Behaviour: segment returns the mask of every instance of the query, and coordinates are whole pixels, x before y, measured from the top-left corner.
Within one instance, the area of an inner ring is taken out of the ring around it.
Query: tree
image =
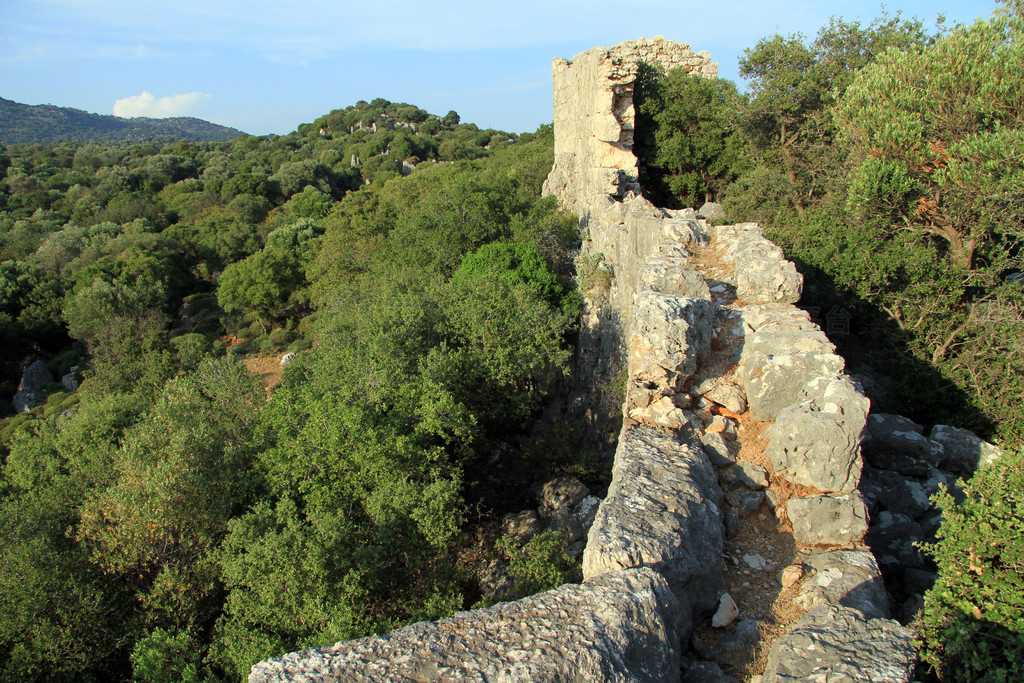
[[[955,265],[970,271],[979,251],[987,264],[1015,252],[1024,235],[1019,200],[1024,172],[1020,162],[1024,149],[1024,29],[1020,15],[1003,15],[968,26],[959,26],[941,40],[919,52],[889,50],[859,75],[840,103],[837,115],[844,137],[853,151],[850,191],[851,206],[863,215],[883,217],[896,229],[908,229],[944,240]]]
[[[692,76],[684,69],[675,69],[667,74],[650,73],[650,67],[644,67],[646,73],[641,73],[637,90],[638,130],[637,153],[646,167],[641,179],[646,190],[656,192],[656,204],[697,206],[706,201],[717,201],[725,185],[738,175],[742,142],[736,121],[741,99],[733,83],[720,79],[711,80]]]
[[[888,49],[913,52],[936,39],[925,31],[920,22],[884,14],[866,27],[834,18],[820,30],[815,41],[810,43],[801,35],[782,36],[778,34],[763,39],[753,48],[746,50],[740,61],[740,74],[750,81],[751,98],[742,124],[757,153],[751,173],[759,177],[743,180],[753,197],[741,202],[754,211],[754,217],[763,218],[778,210],[769,203],[771,194],[785,196],[785,209],[795,210],[799,215],[828,196],[842,180],[841,166],[845,149],[835,143],[836,131],[831,115],[831,109],[859,69],[875,60]],[[772,187],[783,182],[782,192]]]

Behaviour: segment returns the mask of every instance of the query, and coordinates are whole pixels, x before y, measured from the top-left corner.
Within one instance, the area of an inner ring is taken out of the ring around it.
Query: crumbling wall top
[[[588,206],[594,205],[594,195],[607,195],[621,200],[631,193],[640,193],[637,181],[637,161],[632,152],[635,112],[633,104],[634,85],[642,62],[668,70],[683,68],[695,75],[710,78],[717,77],[718,66],[705,51],[694,53],[687,44],[656,38],[621,42],[609,48],[597,47],[578,54],[571,60],[557,58],[553,61],[555,148],[554,167],[545,184],[544,193],[556,195],[561,203],[582,216]]]

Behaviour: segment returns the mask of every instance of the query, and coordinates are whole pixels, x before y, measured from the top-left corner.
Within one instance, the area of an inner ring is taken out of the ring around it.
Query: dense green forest
[[[377,100],[333,112],[287,136],[216,143],[23,145],[4,150],[0,217],[0,334],[7,352],[3,395],[7,406],[26,361],[42,356],[58,378],[77,365],[82,386],[73,393],[52,384],[45,404],[4,421],[0,504],[8,523],[0,534],[0,646],[4,680],[239,680],[257,660],[298,648],[383,631],[411,621],[440,617],[473,603],[455,553],[467,514],[467,474],[497,443],[514,443],[565,371],[578,304],[565,259],[576,238],[576,222],[539,193],[552,161],[551,127],[518,137],[461,123],[456,113],[436,117],[416,107]],[[241,360],[261,352],[277,359],[287,348],[298,354],[272,398]]]
[[[128,119],[115,116],[94,114],[72,108],[49,105],[25,105],[0,97],[0,143],[12,144],[29,143],[46,143],[68,141],[120,141],[187,140],[195,142],[227,142],[243,133],[239,130],[190,117],[152,118],[140,117]]]
[[[1022,562],[1024,400],[1024,2],[1005,0],[992,17],[967,25],[929,29],[919,21],[884,15],[867,26],[835,18],[813,37],[772,35],[746,51],[739,64],[750,90],[741,94],[732,82],[694,79],[681,70],[665,74],[646,67],[637,89],[637,144],[645,192],[660,206],[695,206],[706,200],[721,200],[729,221],[758,221],[806,276],[802,305],[827,329],[829,311],[844,312],[850,325],[831,337],[871,397],[873,412],[899,412],[925,424],[956,424],[1002,442],[1007,454],[1002,462],[977,474],[967,485],[967,498],[941,494],[936,500],[946,518],[937,545],[928,549],[939,567],[939,581],[927,595],[921,631],[922,676],[956,681],[1017,680],[1024,669],[1024,566]]]
[[[0,345],[0,397],[6,410],[25,365],[41,357],[57,380],[69,374],[79,388],[47,384],[44,404],[0,422],[0,505],[6,524],[0,534],[0,652],[3,680],[239,680],[259,659],[443,616],[477,602],[458,552],[468,523],[482,513],[474,483],[494,453],[545,452],[530,462],[534,476],[581,466],[568,429],[538,442],[535,417],[564,387],[580,299],[572,280],[577,221],[539,194],[554,155],[552,129],[516,136],[461,123],[456,112],[435,116],[414,106],[375,100],[340,109],[281,137],[238,137],[229,142],[103,142],[9,145],[0,149]],[[804,304],[820,314],[836,306],[852,314],[849,334],[833,338],[869,391],[875,409],[966,426],[1017,451],[1024,436],[1021,162],[1024,157],[1024,16],[1016,0],[989,19],[949,28],[886,15],[868,25],[834,19],[814,37],[769,35],[740,60],[750,88],[646,68],[637,89],[637,146],[644,186],[656,204],[680,207],[720,200],[731,220],[758,220],[808,278]],[[921,669],[949,680],[976,680],[978,672],[1012,672],[1024,654],[1019,553],[1020,457],[972,480],[968,505],[943,497],[945,543],[933,550],[942,575],[927,603]],[[516,559],[556,583],[564,575],[556,541]],[[273,392],[246,365],[256,357],[277,358],[288,350],[296,355]]]

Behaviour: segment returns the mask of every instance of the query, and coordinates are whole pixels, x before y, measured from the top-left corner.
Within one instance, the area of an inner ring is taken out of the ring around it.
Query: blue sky
[[[309,0],[299,3],[259,0],[0,0],[0,96],[23,103],[70,106],[96,113],[129,116],[195,116],[255,134],[285,133],[332,110],[377,97],[414,104],[437,114],[457,110],[465,123],[523,133],[552,120],[550,64],[553,57],[569,57],[590,47],[657,35],[709,51],[720,66],[720,76],[738,81],[737,61],[743,50],[772,33],[813,35],[832,15],[867,23],[882,11],[880,2],[863,0],[810,1],[704,0],[521,0],[515,3],[426,0]],[[889,0],[886,11],[920,18],[930,27],[940,11],[951,22],[968,22],[991,15],[995,0]]]

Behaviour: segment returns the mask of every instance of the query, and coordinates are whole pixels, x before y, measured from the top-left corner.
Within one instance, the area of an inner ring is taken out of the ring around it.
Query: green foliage
[[[564,552],[564,538],[560,532],[547,531],[535,535],[521,546],[508,537],[501,537],[495,547],[509,559],[509,571],[513,578],[517,598],[526,596],[556,588],[569,581],[575,567],[573,563]]]
[[[736,111],[742,101],[733,82],[720,79],[711,80],[692,76],[684,69],[676,69],[666,74],[653,72],[651,67],[641,66],[636,93],[637,127],[635,150],[643,165],[642,181],[646,191],[658,205],[677,207],[687,206],[698,207],[706,201],[717,201],[724,187],[739,174],[743,141],[736,123]]]
[[[562,307],[572,313],[578,308],[568,280],[552,271],[536,247],[530,244],[512,244],[495,242],[483,246],[465,257],[453,276],[452,282],[455,287],[471,288],[475,285],[480,285],[486,280],[498,279],[510,286],[527,285],[552,306]]]
[[[203,648],[196,638],[186,631],[168,631],[157,627],[146,637],[137,641],[131,653],[132,679],[134,683],[199,683],[206,680],[217,680],[211,676],[202,674],[203,668],[201,664]]]
[[[89,113],[78,109],[48,105],[27,105],[0,98],[0,138],[9,144],[22,143],[51,143],[66,140],[88,140],[103,141],[165,139],[187,139],[199,141],[228,141],[243,133],[236,129],[218,125],[190,117],[179,117],[164,119],[143,118],[127,119],[114,116]]]
[[[740,74],[751,82],[751,97],[742,117],[745,133],[754,148],[748,172],[752,177],[741,177],[742,192],[728,210],[750,219],[769,220],[788,210],[800,213],[829,199],[843,179],[841,168],[847,149],[834,143],[837,135],[831,112],[837,97],[842,95],[856,72],[890,49],[899,52],[915,52],[936,39],[929,35],[918,20],[905,20],[884,14],[866,27],[834,17],[809,44],[802,35],[783,36],[778,34],[763,39],[753,48],[747,49],[740,61]]]
[[[602,267],[604,260],[604,254],[599,252],[594,252],[582,255],[576,260],[577,276],[579,283],[579,291],[585,296],[589,297],[598,302],[604,301],[608,294],[613,278],[613,272],[606,267]]]
[[[945,240],[954,263],[967,270],[973,267],[976,253],[990,264],[1017,252],[1022,237],[1020,216],[995,216],[1000,203],[1019,191],[1023,175],[1019,159],[1024,150],[1024,131],[1022,113],[1024,82],[1024,29],[1020,20],[1001,16],[966,27],[956,27],[948,36],[921,51],[887,52],[859,75],[842,100],[836,114],[853,154],[849,202],[856,213],[882,217],[897,229],[910,229]]]
[[[1014,681],[1024,667],[1024,547],[1021,541],[1024,516],[1024,457],[1019,453],[978,471],[966,485],[964,500],[958,504],[945,488],[933,498],[945,517],[938,533],[939,543],[925,546],[939,567],[939,579],[926,596],[921,635],[921,658],[942,681]]]
[[[318,248],[318,238],[324,231],[309,220],[301,220],[285,227],[279,228],[268,235],[265,248],[243,260],[237,261],[227,266],[218,281],[218,299],[225,312],[243,311],[264,321],[271,321],[290,303],[301,303],[305,302],[306,266],[314,258]]]

